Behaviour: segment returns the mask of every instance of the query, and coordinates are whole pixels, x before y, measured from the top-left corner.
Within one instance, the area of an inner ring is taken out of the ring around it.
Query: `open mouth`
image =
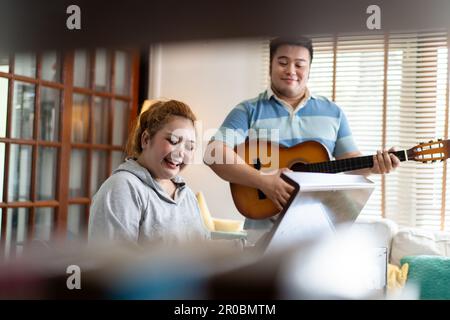
[[[181,166],[182,165],[182,161],[178,161],[167,157],[168,158],[164,158],[164,162],[168,168],[169,167],[171,169],[175,169]]]

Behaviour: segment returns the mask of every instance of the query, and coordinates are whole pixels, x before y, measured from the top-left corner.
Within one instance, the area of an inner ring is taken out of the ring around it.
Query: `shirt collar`
[[[269,100],[272,96],[286,108],[287,108],[289,112],[291,112],[295,113],[307,103],[310,98],[314,98],[314,95],[311,94],[309,89],[307,87],[306,90],[305,95],[299,102],[295,107],[296,108],[292,109],[292,106],[284,100],[280,98],[275,94],[271,88],[271,86],[269,86],[266,92],[267,92],[267,99]]]

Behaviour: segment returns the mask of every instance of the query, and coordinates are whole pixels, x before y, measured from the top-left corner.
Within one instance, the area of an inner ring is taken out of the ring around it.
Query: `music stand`
[[[335,227],[340,224],[354,222],[367,202],[374,189],[374,183],[361,175],[293,172],[286,172],[281,177],[294,186],[295,190],[288,203],[264,241],[259,246],[265,254],[270,253],[319,236],[335,232]]]

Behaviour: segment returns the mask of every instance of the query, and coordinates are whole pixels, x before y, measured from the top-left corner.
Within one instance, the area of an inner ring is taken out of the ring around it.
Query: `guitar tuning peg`
[[[424,144],[424,142],[419,142],[419,144]]]
[[[437,141],[442,141],[442,138],[438,138]]]
[[[433,143],[433,140],[429,140],[429,143]]]

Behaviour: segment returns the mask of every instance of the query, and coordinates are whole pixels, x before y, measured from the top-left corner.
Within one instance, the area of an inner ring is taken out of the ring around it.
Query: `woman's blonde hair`
[[[161,128],[171,121],[171,117],[176,116],[182,117],[192,121],[193,126],[196,119],[196,117],[188,105],[182,102],[175,100],[161,101],[163,100],[152,100],[152,101],[144,103],[141,113],[136,120],[132,132],[129,137],[127,142],[126,151],[128,157],[137,157],[142,153],[141,138],[144,131],[147,131],[151,139]]]

